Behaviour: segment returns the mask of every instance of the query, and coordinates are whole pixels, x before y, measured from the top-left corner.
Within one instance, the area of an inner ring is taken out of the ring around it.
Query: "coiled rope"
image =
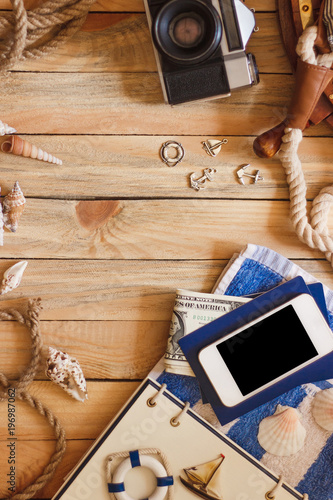
[[[40,6],[30,11],[26,11],[23,0],[11,0],[13,11],[3,14],[0,18],[0,72],[10,69],[20,60],[31,58],[39,58],[56,49],[64,43],[80,29],[86,18],[90,7],[96,0],[47,0]]]
[[[11,309],[0,311],[0,320],[5,321],[14,320],[27,327],[30,333],[32,342],[31,353],[32,353],[31,360],[28,366],[21,375],[18,381],[14,382],[10,382],[4,374],[0,372],[0,385],[2,389],[0,392],[0,401],[6,400],[10,391],[15,394],[15,398],[19,399],[26,403],[47,419],[48,422],[53,429],[56,440],[56,445],[55,450],[49,462],[39,477],[22,491],[16,493],[12,496],[12,500],[27,500],[31,498],[42,488],[46,485],[53,475],[64,454],[66,447],[66,443],[65,432],[56,416],[40,401],[36,398],[32,396],[26,391],[26,387],[31,383],[35,376],[39,365],[41,356],[42,342],[39,325],[39,315],[41,308],[41,303],[40,299],[28,301],[28,309],[25,315],[16,310]]]
[[[311,248],[317,249],[324,253],[327,260],[333,265],[333,240],[328,231],[327,224],[327,219],[330,206],[333,200],[333,185],[323,188],[313,201],[312,208],[308,219],[307,212],[306,187],[301,161],[298,156],[298,147],[303,138],[301,129],[285,128],[285,134],[282,139],[282,144],[279,155],[282,165],[285,169],[290,193],[290,216],[297,235],[300,240],[305,243]],[[316,65],[324,66],[330,68],[333,63],[333,53],[325,54],[316,56],[314,49],[314,43],[317,36],[317,26],[311,26],[305,30],[299,39],[296,51],[302,61]]]

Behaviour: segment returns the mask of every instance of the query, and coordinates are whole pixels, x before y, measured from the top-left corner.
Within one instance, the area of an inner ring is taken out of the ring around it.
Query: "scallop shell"
[[[3,205],[3,211],[4,223],[5,227],[13,232],[16,232],[18,226],[18,222],[23,212],[26,200],[20,187],[16,180],[14,187],[10,193],[4,198]]]
[[[20,261],[6,270],[3,276],[3,279],[0,290],[0,295],[3,295],[11,291],[16,288],[20,285],[23,274],[28,264],[28,261]]]
[[[16,132],[16,130],[0,120],[0,136],[1,136],[14,133]]]
[[[68,355],[68,354],[50,347],[49,346],[48,354],[48,358],[46,362],[46,376],[61,387],[76,400],[84,402],[84,400],[88,398],[85,378],[81,368],[77,359]]]
[[[319,392],[316,395],[313,402],[312,413],[315,420],[321,427],[329,431],[333,431],[333,387]]]
[[[300,421],[300,414],[296,409],[286,406],[278,405],[274,414],[262,420],[259,426],[258,439],[260,445],[268,452],[274,455],[281,456],[289,456],[295,454],[303,447],[306,435],[306,431]]]
[[[2,152],[6,153],[10,153],[16,155],[36,159],[55,164],[62,165],[62,161],[54,156],[44,151],[40,148],[23,139],[18,136],[12,136],[7,139],[1,144],[1,148]]]

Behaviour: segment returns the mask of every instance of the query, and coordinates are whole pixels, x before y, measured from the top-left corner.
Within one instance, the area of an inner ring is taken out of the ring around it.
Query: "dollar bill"
[[[213,294],[206,294],[179,289],[177,290],[174,308],[170,326],[170,331],[164,358],[165,370],[170,373],[195,376],[181,349],[178,343],[179,339],[227,313],[235,309],[250,299],[244,298]]]

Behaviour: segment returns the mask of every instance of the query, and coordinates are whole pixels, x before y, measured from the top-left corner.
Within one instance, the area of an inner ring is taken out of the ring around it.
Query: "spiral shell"
[[[68,354],[50,347],[49,346],[48,354],[48,358],[46,362],[46,373],[47,377],[62,388],[76,400],[84,402],[84,400],[88,398],[85,378],[81,368],[77,359],[68,355]]]
[[[300,421],[300,414],[296,409],[286,406],[278,405],[275,413],[272,415],[263,419],[259,426],[258,439],[260,445],[268,452],[274,455],[281,456],[289,456],[295,454],[303,447],[306,435],[306,431]]]
[[[4,224],[6,228],[13,232],[16,232],[18,226],[18,222],[23,212],[25,206],[26,200],[20,187],[17,180],[12,191],[4,198],[3,205],[3,214]]]
[[[28,261],[20,261],[6,270],[3,276],[3,279],[0,290],[0,295],[3,295],[11,291],[16,288],[20,285],[23,274],[28,264]]]
[[[16,132],[16,130],[0,120],[0,136],[1,136],[14,133]]]
[[[313,402],[312,413],[315,420],[321,427],[329,431],[333,431],[333,387],[319,392],[316,395]]]
[[[2,206],[0,202],[0,246],[3,246],[3,242],[4,228],[4,224],[3,215]],[[0,195],[1,193],[1,186],[0,188]]]
[[[10,153],[16,155],[36,159],[55,164],[62,165],[62,160],[59,159],[48,153],[44,151],[40,148],[23,139],[18,136],[12,136],[7,139],[1,144],[1,148],[2,152],[6,153]]]

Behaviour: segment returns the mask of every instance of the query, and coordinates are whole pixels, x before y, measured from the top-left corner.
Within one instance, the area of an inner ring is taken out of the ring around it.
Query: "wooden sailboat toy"
[[[220,467],[225,457],[221,454],[219,458],[199,465],[183,469],[186,477],[179,476],[182,484],[194,493],[203,498],[209,500],[222,500],[221,485],[221,469]]]

